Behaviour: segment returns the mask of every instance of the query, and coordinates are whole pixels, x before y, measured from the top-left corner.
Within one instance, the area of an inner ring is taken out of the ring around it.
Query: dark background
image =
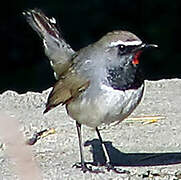
[[[8,89],[15,90],[20,93],[28,91],[42,91],[52,86],[55,81],[51,67],[47,58],[44,54],[41,41],[36,33],[30,28],[22,14],[22,11],[33,8],[40,8],[50,17],[54,16],[57,20],[64,37],[71,46],[76,50],[98,40],[101,36],[110,31],[118,29],[123,29],[133,32],[146,42],[160,45],[157,50],[148,51],[143,54],[141,58],[141,64],[143,67],[146,79],[156,80],[164,78],[172,78],[181,76],[181,38],[180,34],[181,30],[181,16],[178,15],[181,9],[180,0],[152,0],[148,1],[144,0],[88,0],[18,0],[12,2],[8,1],[1,4],[0,25],[0,54],[1,52],[0,89],[1,93]]]

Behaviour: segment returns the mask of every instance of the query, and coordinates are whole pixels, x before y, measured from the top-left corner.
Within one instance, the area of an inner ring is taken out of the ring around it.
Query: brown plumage
[[[76,72],[70,69],[72,68],[69,68],[60,78],[54,86],[50,94],[49,95],[48,99],[44,113],[48,112],[50,110],[60,104],[64,105],[69,103],[75,98],[83,91],[89,86],[89,81],[82,77],[81,77],[75,73]]]

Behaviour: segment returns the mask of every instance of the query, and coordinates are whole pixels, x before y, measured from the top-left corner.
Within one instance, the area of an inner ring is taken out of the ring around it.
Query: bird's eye
[[[125,50],[126,46],[124,45],[119,45],[118,47],[121,52],[123,52]]]

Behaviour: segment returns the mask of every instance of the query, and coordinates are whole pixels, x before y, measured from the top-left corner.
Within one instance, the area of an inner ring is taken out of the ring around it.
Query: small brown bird
[[[81,163],[76,165],[76,167],[80,167],[83,172],[90,171],[94,171],[85,163],[82,149],[81,126],[83,124],[95,128],[106,155],[108,154],[99,132],[98,128],[102,123],[109,124],[117,121],[120,122],[128,116],[136,107],[139,103],[142,97],[144,89],[144,78],[141,72],[139,64],[139,57],[143,50],[150,47],[157,47],[156,45],[143,43],[137,36],[127,31],[115,31],[108,33],[96,42],[76,52],[67,44],[55,26],[56,22],[54,18],[49,19],[39,10],[35,9],[24,12],[28,22],[38,33],[43,40],[46,55],[48,56],[55,73],[55,77],[57,78],[57,82],[54,86],[49,96],[44,113],[45,113],[59,105],[65,105],[69,116],[76,120],[76,125],[78,134],[80,150]],[[109,169],[115,170],[107,156],[107,160],[105,166]]]

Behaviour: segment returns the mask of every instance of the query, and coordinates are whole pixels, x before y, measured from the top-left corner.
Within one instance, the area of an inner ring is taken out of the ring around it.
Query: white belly
[[[124,91],[116,90],[110,87],[103,85],[101,87],[98,94],[95,92],[90,93],[91,89],[86,92],[86,91],[79,97],[77,98],[69,104],[67,105],[67,109],[68,113],[70,116],[81,124],[85,124],[86,125],[94,128],[104,123],[108,124],[116,121],[120,121],[127,117],[136,107],[139,103],[142,97],[144,88],[144,83],[140,88],[136,89],[132,89]]]

